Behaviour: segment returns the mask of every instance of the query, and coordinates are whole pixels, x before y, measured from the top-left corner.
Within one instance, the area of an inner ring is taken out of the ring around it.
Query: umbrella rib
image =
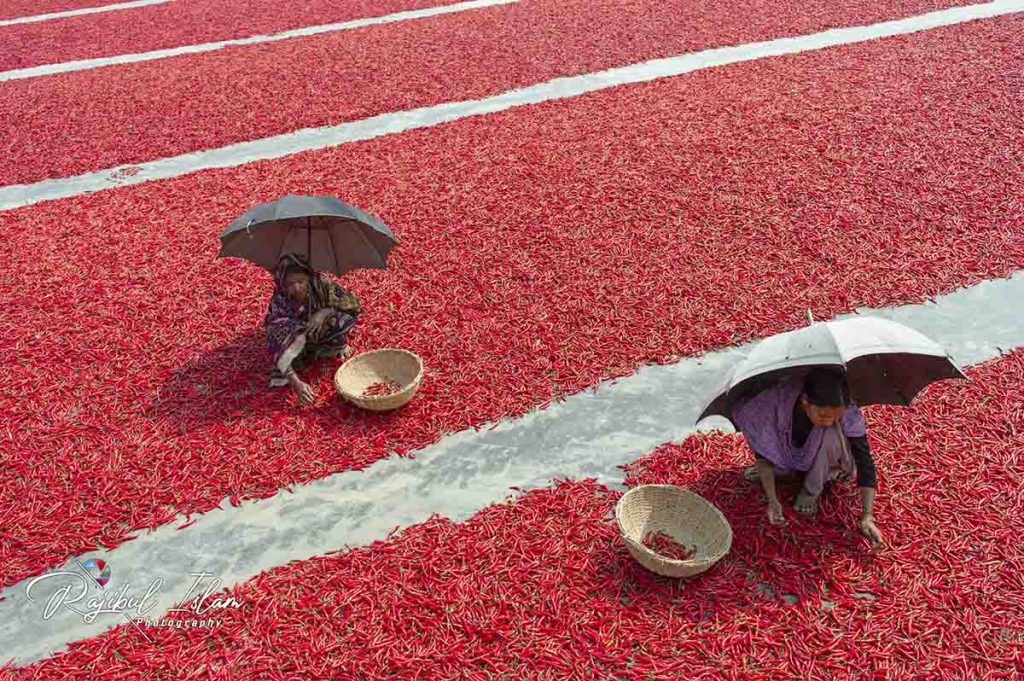
[[[268,267],[273,271],[277,261],[283,257],[285,248],[287,243],[291,228],[284,225],[284,229],[280,230],[282,235],[279,239],[276,250],[277,254],[275,258],[275,262]]]
[[[845,373],[848,359],[844,354],[831,329],[827,321],[823,326],[828,340],[831,344],[834,350],[835,355],[837,356],[842,364]]]
[[[328,228],[327,231],[329,238],[332,252],[334,257],[335,265],[335,270],[340,276],[342,273],[341,263],[338,258],[338,248],[335,242],[332,229]]]

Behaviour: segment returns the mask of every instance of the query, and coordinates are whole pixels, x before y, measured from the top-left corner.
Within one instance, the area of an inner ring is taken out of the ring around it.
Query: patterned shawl
[[[305,346],[305,332],[309,317],[324,308],[330,308],[356,316],[361,312],[361,305],[357,296],[343,288],[325,275],[316,273],[309,267],[307,258],[303,255],[288,254],[281,257],[273,272],[275,286],[264,321],[267,335],[268,349],[276,364],[280,365],[281,356],[298,341],[300,345]],[[297,264],[304,269],[309,277],[309,286],[306,302],[293,301],[288,297],[285,285],[286,271],[291,264]],[[297,354],[303,350],[299,347],[289,354]]]

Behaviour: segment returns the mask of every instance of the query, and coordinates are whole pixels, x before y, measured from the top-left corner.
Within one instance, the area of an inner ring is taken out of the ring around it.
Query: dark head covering
[[[294,254],[286,254],[280,258],[274,269],[273,275],[275,287],[275,294],[279,293],[287,297],[285,282],[288,273],[295,271],[301,271],[307,274],[310,279],[310,283],[317,276],[309,265],[308,257],[304,255]]]

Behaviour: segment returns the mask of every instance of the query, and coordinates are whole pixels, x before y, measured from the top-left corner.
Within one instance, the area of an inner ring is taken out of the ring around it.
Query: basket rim
[[[622,539],[628,544],[646,555],[674,566],[698,567],[713,564],[729,553],[732,544],[733,536],[731,525],[717,506],[692,490],[682,486],[666,484],[646,484],[632,488],[622,495],[616,504],[615,511],[616,523]],[[680,560],[667,557],[652,550],[627,535],[624,530],[621,515],[625,500],[631,495],[639,490],[649,488],[665,488],[696,497],[708,505],[722,522],[726,530],[726,536],[725,547],[721,555],[703,559],[694,559]]]
[[[424,364],[421,357],[417,354],[401,348],[387,347],[361,352],[346,359],[334,372],[333,380],[336,390],[346,398],[372,404],[386,400],[392,400],[412,390],[416,389],[421,382],[424,371]],[[358,395],[343,388],[339,382],[339,377],[344,368],[358,358],[363,358],[382,353],[398,353],[408,355],[415,359],[417,366],[417,372],[411,382],[400,391],[386,395],[366,396]]]

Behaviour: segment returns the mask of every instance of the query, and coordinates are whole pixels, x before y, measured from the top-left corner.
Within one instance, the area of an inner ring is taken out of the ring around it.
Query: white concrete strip
[[[173,0],[132,0],[132,1],[78,9],[0,20],[0,27],[41,22],[100,13],[164,4]]]
[[[392,528],[422,522],[436,512],[458,521],[505,497],[511,485],[526,489],[547,486],[553,478],[596,478],[610,485],[621,483],[620,465],[633,461],[664,442],[681,440],[696,430],[694,421],[712,392],[722,384],[726,371],[752,348],[750,344],[667,365],[645,367],[628,377],[601,383],[596,391],[586,390],[546,409],[480,429],[460,432],[415,453],[415,459],[394,457],[377,462],[365,470],[340,473],[274,497],[205,513],[188,528],[179,531],[169,524],[107,552],[94,552],[68,562],[61,570],[76,570],[77,562],[99,557],[112,567],[107,594],[127,589],[137,599],[157,580],[163,580],[147,617],[154,620],[186,596],[196,573],[207,573],[229,587],[268,569],[344,547],[361,546],[386,537]],[[902,322],[938,341],[963,367],[990,359],[1024,344],[1024,274],[1023,270],[1010,279],[985,282],[927,303],[874,311],[858,311]],[[63,608],[46,621],[42,612],[63,577],[35,584],[30,602],[25,593],[31,579],[5,589],[0,606],[0,664],[15,656],[19,665],[44,657],[74,641],[99,634],[125,620],[114,614],[101,615],[90,624]],[[702,429],[716,426],[711,418]]]
[[[49,64],[0,72],[0,81],[10,81],[92,69],[109,66],[149,61],[191,54],[199,54],[233,47],[259,44],[361,28],[373,25],[391,23],[455,13],[492,6],[512,4],[519,0],[470,0],[449,5],[399,12],[387,15],[306,27],[269,35],[259,35],[242,38],[156,50],[147,52]]]
[[[208,169],[233,167],[256,161],[271,159],[441,124],[467,117],[494,113],[516,107],[576,96],[628,84],[650,81],[723,65],[820,49],[920,31],[1024,11],[1024,0],[997,0],[990,3],[938,11],[903,19],[870,25],[836,29],[814,34],[702,51],[581,75],[560,78],[478,100],[453,101],[427,107],[384,114],[339,125],[305,129],[290,133],[157,160],[134,166],[121,166],[80,175],[0,188],[0,211],[117,187],[176,177]]]

